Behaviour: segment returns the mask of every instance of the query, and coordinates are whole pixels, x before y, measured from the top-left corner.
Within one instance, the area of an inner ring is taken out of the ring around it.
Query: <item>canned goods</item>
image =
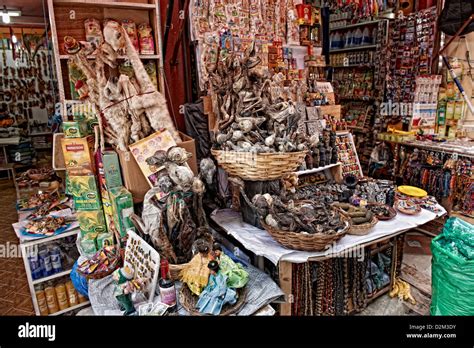
[[[64,284],[58,284],[55,288],[56,295],[58,302],[58,303],[60,310],[63,310],[69,307],[68,297],[67,295],[66,288]]]
[[[39,251],[39,257],[40,263],[42,267],[42,272],[44,278],[53,274],[51,259],[49,252],[47,249],[43,249]]]
[[[43,275],[43,269],[42,269],[40,260],[37,253],[32,253],[28,258],[31,271],[31,275],[33,280],[40,279]]]
[[[36,297],[40,313],[43,316],[47,316],[49,313],[48,306],[47,304],[45,291],[40,288],[36,289],[35,288]]]
[[[52,266],[53,273],[58,273],[63,271],[61,260],[61,251],[59,247],[60,246],[55,246],[50,249],[50,254]]]
[[[71,280],[66,283],[66,289],[70,306],[74,306],[79,304],[79,298],[78,298],[76,290]]]
[[[58,301],[56,295],[55,289],[51,286],[49,286],[45,288],[46,301],[49,312],[51,314],[55,313],[59,311]]]

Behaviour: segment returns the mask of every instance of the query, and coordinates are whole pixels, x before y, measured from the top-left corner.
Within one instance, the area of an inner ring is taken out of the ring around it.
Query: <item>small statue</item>
[[[131,293],[126,292],[123,287],[129,281],[133,279],[133,271],[127,265],[125,267],[118,269],[114,272],[112,277],[116,284],[116,288],[114,292],[115,297],[119,303],[120,309],[125,312],[125,315],[131,315],[136,311],[132,302]]]
[[[211,273],[209,279],[208,284],[199,297],[196,306],[200,313],[216,315],[220,314],[224,305],[227,304],[234,305],[237,301],[237,294],[235,290],[227,286],[227,278],[223,273],[219,271],[219,263],[214,260],[209,262],[208,267]]]
[[[242,265],[233,261],[230,257],[223,253],[221,245],[218,243],[214,243],[212,255],[219,264],[220,272],[227,277],[227,286],[231,288],[243,288],[247,283],[249,279],[249,275]]]
[[[210,250],[210,245],[202,239],[198,239],[196,242],[197,253],[185,267],[181,272],[180,276],[183,283],[186,283],[190,290],[196,295],[200,295],[205,286],[207,286],[210,273],[209,267],[205,267],[211,259],[209,254]]]

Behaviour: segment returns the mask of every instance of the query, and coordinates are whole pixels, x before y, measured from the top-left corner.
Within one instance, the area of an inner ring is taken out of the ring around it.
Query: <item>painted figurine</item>
[[[222,248],[219,243],[214,243],[213,248],[213,255],[219,263],[219,268],[221,273],[227,277],[227,286],[231,288],[243,288],[247,283],[249,279],[249,275],[242,265],[234,262],[230,257],[223,253]]]
[[[227,286],[227,277],[219,271],[219,265],[217,261],[214,260],[209,262],[208,267],[211,273],[208,284],[199,297],[196,307],[200,313],[215,315],[219,315],[222,309],[225,304],[235,304],[237,300],[237,294],[235,290]]]

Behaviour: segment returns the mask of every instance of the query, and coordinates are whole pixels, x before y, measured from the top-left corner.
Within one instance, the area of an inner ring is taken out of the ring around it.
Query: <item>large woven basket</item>
[[[184,283],[179,293],[179,299],[180,303],[186,311],[192,315],[197,316],[211,316],[208,314],[204,314],[199,312],[195,307],[199,297],[191,292],[191,290]],[[237,302],[233,305],[225,304],[219,316],[227,316],[236,313],[245,304],[247,292],[246,288],[242,288],[240,289],[236,289],[238,296]]]
[[[264,181],[280,179],[284,175],[296,171],[306,156],[306,151],[281,153],[256,153],[248,152],[226,151],[212,149],[211,152],[216,159],[219,165],[231,176],[237,176],[244,180],[255,181]]]
[[[261,222],[262,227],[280,244],[290,249],[306,251],[321,251],[326,250],[327,247],[341,238],[346,234],[351,226],[349,217],[341,213],[341,217],[345,222],[347,227],[335,234],[328,234],[320,233],[310,234],[286,231],[273,228],[262,221]]]

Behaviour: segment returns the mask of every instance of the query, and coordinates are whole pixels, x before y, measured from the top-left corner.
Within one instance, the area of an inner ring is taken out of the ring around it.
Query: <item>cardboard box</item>
[[[133,223],[129,217],[134,213],[133,200],[132,194],[124,187],[117,187],[109,190],[109,194],[114,213],[114,223],[121,238],[126,237],[127,233],[127,230],[132,229],[130,230],[136,231],[135,227]]]
[[[122,170],[124,185],[132,194],[135,202],[142,202],[145,195],[151,187],[145,177],[131,152],[127,152],[117,151],[119,157]],[[187,163],[196,176],[198,172],[195,143],[194,139],[185,134],[180,132],[183,142],[176,144],[192,154],[192,156]]]
[[[79,224],[82,236],[84,236],[91,233],[98,234],[107,232],[104,215],[103,211],[101,210],[87,211],[77,211],[76,214]]]
[[[66,170],[68,170],[69,174],[73,176],[81,176],[95,174],[95,163],[93,154],[94,148],[94,136],[89,136],[84,138],[62,138],[62,147]]]
[[[86,211],[101,210],[102,206],[95,177],[96,176],[91,175],[87,176],[69,176],[69,187],[68,192],[73,196],[74,200],[75,209],[79,211],[82,210]]]
[[[63,131],[66,138],[80,138],[85,137],[89,135],[88,124],[83,121],[66,121],[62,123],[63,129]]]
[[[109,232],[116,236],[119,236],[114,221],[114,213],[108,189],[123,186],[122,177],[121,177],[119,160],[116,152],[112,151],[104,151],[104,153],[97,152],[96,159],[98,175],[98,179],[102,201],[102,206],[104,213],[107,230]]]
[[[120,187],[123,186],[122,176],[121,175],[119,159],[117,153],[114,151],[104,151],[102,154],[102,163],[99,163],[99,172],[102,168],[104,175],[106,188],[109,189],[116,187]]]

